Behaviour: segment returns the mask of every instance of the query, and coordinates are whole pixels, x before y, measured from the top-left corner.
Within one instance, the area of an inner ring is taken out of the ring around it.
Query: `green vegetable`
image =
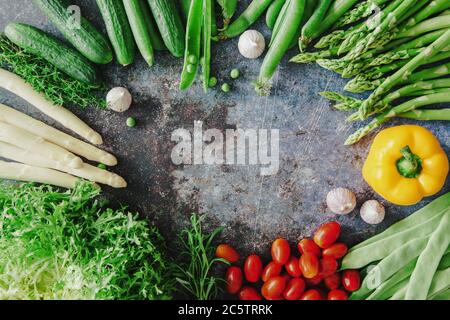
[[[209,86],[210,73],[211,53],[212,14],[212,0],[203,0],[203,55],[202,59],[203,83],[203,87],[205,92],[208,90]]]
[[[211,300],[215,298],[219,291],[219,285],[225,281],[213,275],[212,269],[216,264],[220,262],[228,264],[225,260],[215,258],[215,246],[213,242],[218,235],[222,232],[223,228],[218,228],[209,234],[204,234],[202,223],[203,218],[193,213],[191,220],[191,226],[183,229],[180,235],[180,246],[182,250],[179,254],[181,259],[177,267],[176,274],[176,279],[181,286],[184,292],[189,296],[197,300]]]
[[[47,186],[38,187],[28,184],[14,186],[0,185],[0,223],[2,227],[0,234],[0,299],[19,300],[55,300],[110,299],[123,300],[146,299],[170,299],[174,290],[173,269],[165,254],[166,250],[163,239],[158,230],[125,209],[114,210],[106,207],[105,202],[98,198],[100,191],[91,184],[85,183],[77,186],[74,190],[62,192]]]
[[[107,166],[104,164],[100,163],[100,165],[99,163],[97,167],[104,170],[107,170]]]
[[[72,14],[68,8],[68,2],[60,0],[33,0],[34,4],[46,15],[53,24],[77,50],[92,62],[100,64],[107,64],[113,60],[113,54],[109,43],[105,36],[98,31],[92,24],[81,15],[80,18],[80,24],[73,28],[73,18]]]
[[[358,4],[351,10],[346,13],[334,24],[333,29],[336,29],[347,25],[352,24],[364,18],[366,18],[376,9],[380,9],[383,4],[388,1],[378,1],[368,0],[362,2]]]
[[[238,18],[234,22],[229,25],[227,29],[219,34],[219,38],[223,40],[234,37],[238,36],[248,29],[263,13],[270,4],[271,4],[272,0],[253,0],[250,4]]]
[[[84,108],[91,106],[93,107],[106,108],[106,102],[104,98],[106,88],[102,85],[94,85],[83,83],[72,78],[45,60],[19,48],[15,45],[3,35],[0,35],[0,65],[8,69],[18,75],[33,87],[36,91],[44,94],[47,99],[57,105],[64,105],[72,103]]]
[[[186,35],[186,41],[184,59],[184,67],[181,75],[180,88],[181,90],[185,90],[191,86],[195,79],[200,59],[201,40],[202,36],[201,34],[202,28],[202,19],[198,18],[203,15],[203,0],[192,0],[192,2],[187,20]]]
[[[224,83],[223,85],[222,83],[221,89],[223,92],[228,93],[231,89],[230,85],[228,83]]]
[[[209,80],[209,87],[214,87],[216,86],[218,81],[216,77],[211,77]]]
[[[179,0],[179,3],[181,10],[184,21],[186,21],[188,20],[189,12],[192,0]]]
[[[117,60],[120,64],[126,66],[134,62],[135,54],[135,43],[133,39],[133,34],[130,25],[128,21],[123,2],[115,0],[96,0],[97,5],[99,8],[105,24],[109,38],[111,42],[115,52]]]
[[[142,56],[149,66],[152,66],[154,62],[154,50],[153,43],[156,41],[161,49],[161,40],[159,36],[155,39],[155,33],[157,34],[148,5],[144,0],[124,0],[123,3],[133,35],[139,50]]]
[[[272,31],[274,27],[277,19],[286,1],[287,0],[274,0],[269,6],[266,13],[266,23],[267,27]]]
[[[182,57],[185,50],[185,32],[182,21],[175,4],[173,0],[148,0],[148,2],[165,45],[171,54],[176,57]]]
[[[288,49],[292,40],[295,36],[302,20],[302,18],[305,6],[305,0],[290,0],[286,15],[278,32],[263,61],[258,78],[255,84],[255,90],[260,95],[268,95],[271,87],[271,79],[282,58]]]
[[[300,49],[301,51],[311,42],[311,38],[314,34],[316,30],[322,22],[332,2],[331,0],[320,0],[317,7],[313,14],[302,28],[301,38],[300,43]]]
[[[34,27],[25,24],[17,23],[9,23],[5,29],[5,33],[9,40],[18,46],[39,57],[44,59],[68,75],[77,80],[88,84],[95,85],[99,83],[97,72],[93,65],[83,56],[57,39]]]
[[[136,119],[132,117],[128,117],[130,118],[127,118],[126,123],[128,127],[132,128],[136,126]]]
[[[237,8],[238,0],[217,0],[217,2],[221,8],[222,16],[223,18],[224,28],[227,28]]]
[[[429,5],[425,8],[417,13],[412,17],[406,21],[405,25],[405,29],[409,27],[413,26],[433,15],[437,13],[439,13],[445,10],[450,8],[450,2],[447,0],[433,0],[433,5]]]
[[[240,73],[239,69],[233,69],[230,74],[231,78],[236,79],[240,76]]]
[[[447,109],[429,110],[425,109],[421,110],[415,110],[403,113],[399,115],[398,116],[398,117],[424,121],[433,121],[431,120],[438,121],[450,121],[450,108],[445,108]],[[433,93],[443,92],[442,89],[436,89]],[[445,88],[445,90],[450,91],[450,88]],[[427,93],[430,94],[432,93]]]
[[[396,38],[414,37],[421,34],[442,29],[450,28],[450,15],[443,15],[445,16],[440,16],[430,19],[424,21],[415,25],[408,29],[398,34],[397,34]]]

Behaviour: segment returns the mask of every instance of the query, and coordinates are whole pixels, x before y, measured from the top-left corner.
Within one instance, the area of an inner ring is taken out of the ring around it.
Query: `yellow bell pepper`
[[[412,205],[417,203],[425,197],[438,193],[443,187],[449,171],[449,160],[436,137],[429,131],[421,126],[413,125],[402,125],[383,130],[376,136],[362,171],[365,181],[379,194],[388,201],[398,205]]]

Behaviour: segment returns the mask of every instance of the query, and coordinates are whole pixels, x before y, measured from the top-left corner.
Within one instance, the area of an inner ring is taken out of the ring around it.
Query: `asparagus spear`
[[[358,130],[353,134],[346,140],[345,145],[351,145],[361,140],[365,136],[375,129],[379,127],[386,122],[392,118],[404,113],[409,112],[416,109],[424,106],[433,104],[450,102],[450,92],[443,93],[438,93],[420,97],[410,100],[391,109],[381,114],[371,121],[369,124]],[[444,121],[447,115],[447,114],[443,113],[442,117]]]
[[[396,35],[396,39],[400,38],[416,36],[424,33],[441,29],[450,28],[450,15],[443,15],[445,16],[440,16],[430,19],[424,21]]]
[[[385,80],[362,104],[360,110],[360,115],[361,119],[366,119],[368,115],[372,112],[372,107],[379,101],[381,96],[387,92],[396,85],[408,78],[411,74],[413,72],[422,65],[426,63],[434,56],[446,47],[450,45],[450,30],[449,30],[434,42],[425,50],[411,60],[399,70]]]
[[[445,10],[450,8],[450,1],[446,0],[432,0],[429,5],[425,8],[406,21],[405,25],[405,29],[411,27],[433,15],[437,13],[439,13]]]
[[[340,19],[334,24],[333,29],[339,28],[356,22],[367,17],[377,8],[379,8],[379,5],[375,3],[377,1],[368,0],[360,3],[356,5],[353,9],[349,11]]]
[[[429,109],[422,110],[424,109],[415,110],[403,113],[399,115],[398,116],[398,117],[416,120],[427,121],[450,121],[450,108],[446,108],[444,109],[433,109],[427,110]],[[450,93],[450,89],[449,87],[449,91]]]
[[[315,48],[325,48],[329,47],[336,46],[339,44],[348,36],[363,25],[363,22],[362,22],[358,24],[345,30],[335,30],[329,34],[324,36],[315,44]]]
[[[308,63],[317,61],[318,59],[330,57],[335,56],[337,53],[337,48],[332,48],[332,49],[315,52],[309,52],[301,53],[291,58],[290,62],[299,63]]]

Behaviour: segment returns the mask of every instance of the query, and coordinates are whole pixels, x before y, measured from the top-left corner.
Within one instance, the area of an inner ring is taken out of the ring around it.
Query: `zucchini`
[[[128,21],[123,2],[118,0],[96,0],[105,24],[108,35],[114,49],[118,63],[122,65],[126,66],[134,62],[136,47],[133,37],[133,34],[130,25]]]
[[[84,56],[91,61],[98,64],[107,64],[113,60],[113,53],[107,38],[101,33],[87,20],[82,15],[81,18],[79,27],[74,28],[72,22],[73,17],[67,9],[69,5],[66,4],[65,1],[57,0],[33,0],[35,4],[48,18],[52,23],[77,50]]]
[[[78,52],[52,36],[35,27],[20,23],[9,23],[5,29],[5,34],[11,42],[30,53],[44,59],[68,75],[77,80],[86,83],[95,85],[99,84],[99,79],[95,68],[91,62]]]
[[[185,37],[185,33],[181,18],[174,2],[174,0],[148,0],[152,12],[164,42],[167,48],[174,57],[181,57],[184,55],[185,43],[184,41]]]

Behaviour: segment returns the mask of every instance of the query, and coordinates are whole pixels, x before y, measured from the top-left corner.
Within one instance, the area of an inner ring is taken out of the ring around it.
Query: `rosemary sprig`
[[[91,107],[106,108],[106,102],[104,98],[106,88],[104,85],[98,86],[94,86],[80,82],[71,78],[61,71],[43,59],[29,53],[13,44],[4,34],[0,34],[0,66],[7,69],[23,78],[28,83],[37,91],[44,94],[48,100],[58,105],[74,104],[84,108]]]

